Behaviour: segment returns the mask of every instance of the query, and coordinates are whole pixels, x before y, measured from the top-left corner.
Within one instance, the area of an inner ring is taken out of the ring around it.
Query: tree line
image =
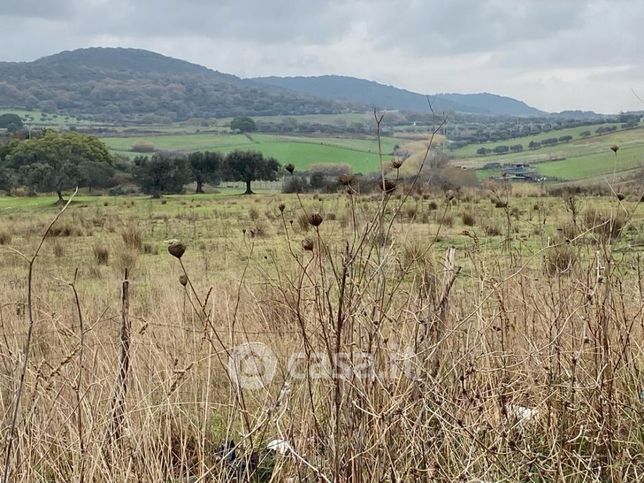
[[[102,141],[93,136],[76,132],[61,132],[47,130],[31,139],[13,139],[0,145],[0,190],[10,191],[24,186],[30,195],[46,192],[55,192],[61,202],[64,198],[63,193],[78,186],[88,188],[90,192],[95,188],[110,188],[135,185],[144,193],[156,197],[166,194],[183,193],[186,184],[195,183],[197,193],[203,193],[204,184],[216,185],[223,181],[243,181],[246,185],[245,194],[252,194],[252,182],[256,180],[277,180],[281,167],[278,161],[254,151],[234,151],[224,156],[217,152],[194,152],[187,155],[175,153],[158,153],[137,156],[131,161],[114,157]]]

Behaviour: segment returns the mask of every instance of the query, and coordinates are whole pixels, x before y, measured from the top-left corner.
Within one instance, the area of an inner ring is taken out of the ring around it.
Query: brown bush
[[[584,229],[591,231],[603,240],[615,239],[619,237],[627,222],[626,215],[621,211],[614,213],[608,213],[604,211],[593,208],[589,208],[584,211],[583,218]]]
[[[124,243],[128,248],[137,250],[141,250],[143,245],[142,236],[139,230],[134,226],[130,225],[120,234]]]
[[[53,246],[53,253],[56,258],[60,258],[64,256],[65,252],[63,244],[62,244],[58,241],[56,241]]]
[[[141,153],[151,153],[155,151],[155,147],[152,142],[146,141],[139,141],[132,145],[131,150],[131,151]]]
[[[577,256],[575,251],[571,246],[566,244],[553,247],[548,250],[544,258],[545,270],[548,275],[555,275],[570,274],[572,268],[575,264],[577,260]]]
[[[462,214],[462,223],[466,226],[473,226],[476,224],[476,220],[473,214],[468,212],[466,212]]]
[[[5,231],[0,231],[0,245],[6,245],[10,244],[12,240],[12,236],[9,232]]]
[[[297,222],[299,227],[301,231],[305,231],[305,232],[309,230],[311,226],[309,223],[309,220],[306,214],[302,213],[297,217]]]
[[[500,227],[496,224],[490,223],[486,223],[483,227],[483,229],[486,235],[491,236],[498,236],[502,235],[502,231]]]
[[[109,260],[109,251],[107,247],[103,245],[93,245],[93,251],[94,259],[97,265],[107,265]]]

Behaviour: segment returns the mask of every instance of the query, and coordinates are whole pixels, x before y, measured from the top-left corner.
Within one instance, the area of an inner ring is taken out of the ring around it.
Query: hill
[[[328,99],[340,99],[345,101],[362,103],[382,109],[391,109],[420,112],[427,112],[428,107],[426,95],[421,94],[367,80],[350,77],[328,75],[313,77],[264,77],[252,79],[253,81],[267,85],[279,87]],[[438,94],[429,96],[434,110],[495,115],[530,116],[541,116],[547,114],[516,99],[487,93],[478,94]]]
[[[90,48],[64,52],[29,62],[0,62],[0,107],[33,109],[103,120],[158,122],[183,120],[194,117],[220,117],[240,115],[289,115],[344,112],[351,107],[344,104],[253,82],[212,70],[202,66],[143,50],[119,48]]]

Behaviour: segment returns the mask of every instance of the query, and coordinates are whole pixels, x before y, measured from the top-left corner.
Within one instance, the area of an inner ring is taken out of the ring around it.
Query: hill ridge
[[[321,75],[317,76],[272,76],[251,78],[256,82],[272,85],[325,98],[335,97],[349,101],[361,102],[385,109],[394,109],[427,112],[427,98],[429,97],[435,109],[467,113],[496,115],[539,116],[547,115],[547,113],[511,97],[486,92],[469,94],[451,93],[423,94],[379,82],[342,75]]]

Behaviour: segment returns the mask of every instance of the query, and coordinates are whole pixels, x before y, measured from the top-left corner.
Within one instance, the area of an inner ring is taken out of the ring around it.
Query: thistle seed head
[[[173,256],[179,259],[182,257],[186,249],[186,247],[182,242],[178,241],[172,241],[168,247],[168,252]]]
[[[319,213],[315,212],[308,215],[308,221],[312,226],[317,227],[322,223],[323,219],[322,215]]]
[[[392,193],[396,188],[396,184],[393,180],[385,179],[381,184],[381,189],[386,193]]]
[[[313,240],[309,238],[304,238],[301,243],[304,250],[307,251],[312,251],[314,247],[314,242]]]
[[[394,169],[398,169],[403,165],[404,161],[403,159],[396,158],[391,161],[391,164]]]

